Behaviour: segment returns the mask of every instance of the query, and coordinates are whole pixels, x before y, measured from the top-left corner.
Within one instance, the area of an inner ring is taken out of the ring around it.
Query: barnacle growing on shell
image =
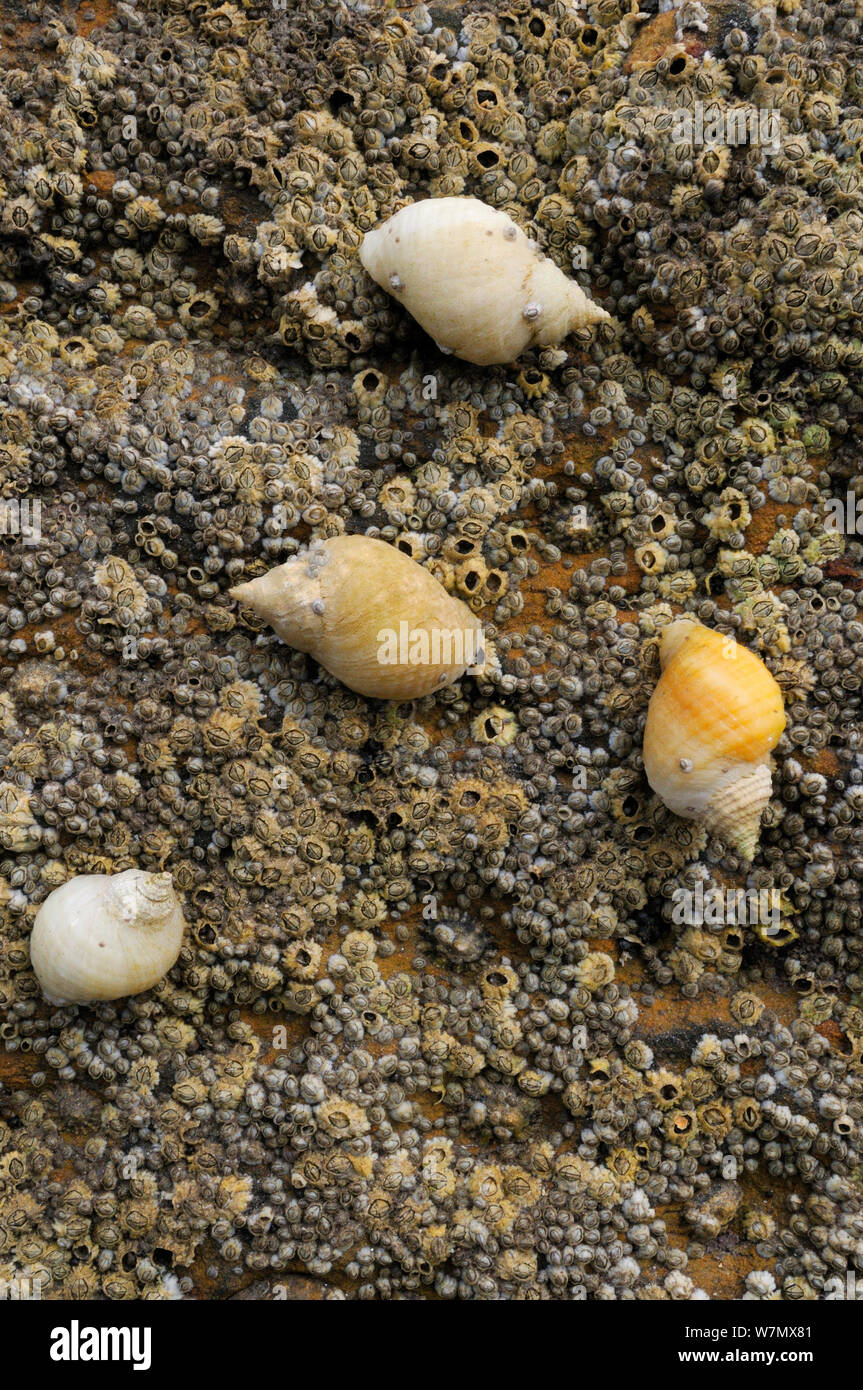
[[[263,617],[284,641],[311,656],[352,690],[373,698],[401,700],[419,698],[459,679],[470,668],[481,668],[485,659],[482,625],[464,604],[450,595],[427,570],[396,548],[373,538],[353,535],[322,540],[261,577],[233,588],[230,595]]]
[[[469,196],[421,200],[406,207],[364,237],[359,254],[366,271],[386,290],[395,297],[432,337],[442,351],[479,365],[511,362],[529,347],[556,345],[572,331],[611,317],[597,305],[503,212]]]
[[[674,814],[697,820],[749,861],[754,857],[762,814],[772,790],[769,754],[778,743],[786,723],[780,688],[760,659],[732,639],[683,617],[664,627],[660,640],[661,676],[650,702],[643,744],[644,767],[651,786]]]

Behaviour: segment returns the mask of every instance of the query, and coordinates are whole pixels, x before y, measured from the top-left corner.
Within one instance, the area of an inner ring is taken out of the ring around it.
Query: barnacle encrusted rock
[[[658,5],[484,0],[483,7],[201,0],[51,7],[26,0],[3,8],[0,105],[0,1280],[11,1295],[83,1300],[206,1297],[612,1301],[846,1298],[846,1272],[860,1262],[863,1038],[860,703],[863,668],[859,523],[863,229],[859,5],[825,0]],[[500,665],[397,709],[331,681],[228,596],[231,588],[343,535],[365,535],[421,565],[492,634]],[[678,818],[649,791],[640,757],[660,631],[687,612],[768,662],[788,714],[759,849],[746,874],[699,822]],[[612,316],[497,368],[442,355],[361,264],[362,241],[407,207],[477,198]],[[171,875],[189,925],[171,974],[145,995],[62,1011],[42,998],[28,952],[34,918],[67,880],[129,871]],[[779,923],[755,910],[775,889]]]

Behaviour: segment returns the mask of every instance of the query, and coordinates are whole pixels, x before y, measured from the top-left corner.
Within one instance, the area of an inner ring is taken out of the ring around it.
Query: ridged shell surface
[[[421,200],[404,208],[365,236],[359,252],[362,264],[378,284],[397,299],[435,341],[440,349],[479,366],[512,362],[531,345],[553,346],[574,330],[610,317],[550,260],[505,213],[469,196]]]
[[[362,536],[341,536],[320,542],[265,575],[231,590],[232,596],[262,616],[286,643],[310,655],[349,688],[368,697],[401,700],[419,698],[459,679],[468,669],[484,662],[482,624],[464,603],[448,594],[434,576],[407,555],[381,540]]]
[[[771,795],[770,756],[786,724],[780,688],[761,660],[734,640],[694,622],[682,618],[665,627],[660,642],[662,673],[650,702],[643,746],[644,767],[651,786],[674,813],[697,820],[748,859],[754,856],[762,813]]]

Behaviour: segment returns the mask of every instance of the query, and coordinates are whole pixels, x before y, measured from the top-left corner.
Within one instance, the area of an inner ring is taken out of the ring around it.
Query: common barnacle
[[[505,747],[513,742],[518,728],[516,716],[510,711],[500,706],[491,706],[479,713],[473,721],[471,727],[474,738],[479,742],[497,744]]]
[[[140,621],[149,611],[148,597],[128,563],[119,556],[109,555],[95,570],[94,578],[108,593],[115,608],[117,619],[124,626]]]
[[[704,523],[718,540],[726,542],[734,536],[743,533],[751,523],[751,512],[745,495],[737,488],[725,488],[720,495],[717,504],[704,516]]]
[[[588,953],[578,964],[575,968],[575,979],[592,992],[600,989],[611,982],[614,978],[615,970],[613,958],[605,952],[594,951]]]

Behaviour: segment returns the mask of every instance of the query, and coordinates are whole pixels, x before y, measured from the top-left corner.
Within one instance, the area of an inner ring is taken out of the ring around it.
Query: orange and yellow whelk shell
[[[643,760],[650,785],[674,814],[698,821],[749,862],[755,855],[762,813],[771,796],[770,752],[777,745],[786,723],[780,688],[761,660],[732,639],[684,617],[663,628],[660,639],[661,676],[650,702],[644,736]]]

